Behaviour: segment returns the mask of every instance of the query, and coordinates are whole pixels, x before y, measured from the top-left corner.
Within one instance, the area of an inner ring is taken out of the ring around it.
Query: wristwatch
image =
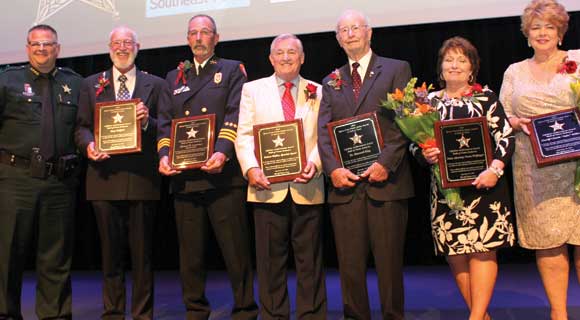
[[[489,170],[494,173],[497,177],[498,179],[502,177],[504,173],[503,169],[500,168],[496,166],[491,165],[490,167],[489,165]]]

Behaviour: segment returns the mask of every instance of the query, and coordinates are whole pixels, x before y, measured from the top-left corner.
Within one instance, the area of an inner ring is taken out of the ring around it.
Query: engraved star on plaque
[[[553,129],[553,132],[560,131],[558,130],[563,130],[564,128],[564,123],[558,123],[558,121],[555,121],[553,125],[549,126],[550,127]]]
[[[280,137],[280,135],[278,135],[276,139],[272,140],[272,141],[275,145],[275,147],[283,147],[283,143],[285,139]]]
[[[353,144],[354,145],[358,144],[362,144],[362,139],[363,135],[359,135],[355,132],[353,136],[349,138],[352,140]]]
[[[123,116],[118,113],[112,118],[114,119],[114,123],[122,123]]]
[[[469,140],[470,142],[471,138],[466,138],[462,133],[461,138],[455,140],[459,143],[459,148],[461,148],[465,147],[469,148]]]
[[[199,131],[194,130],[193,126],[189,131],[186,132],[186,133],[188,137],[187,137],[188,139],[192,138],[196,138],[196,136],[198,132]]]

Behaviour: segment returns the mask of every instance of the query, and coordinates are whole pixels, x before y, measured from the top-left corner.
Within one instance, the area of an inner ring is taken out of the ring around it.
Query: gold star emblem
[[[352,140],[353,144],[354,145],[358,144],[362,144],[362,139],[363,135],[359,135],[355,132],[353,136],[349,138]]]
[[[63,86],[62,84],[62,88],[64,92],[64,93],[69,94],[73,93],[72,92],[72,89],[67,85],[69,84],[64,84]]]
[[[285,139],[280,137],[280,135],[278,135],[276,139],[272,140],[275,145],[275,147],[283,147],[283,143]]]
[[[118,113],[114,116],[113,115],[114,123],[122,123],[123,116]]]
[[[462,133],[461,138],[455,140],[459,142],[459,147],[460,149],[464,147],[469,148],[469,141],[472,139],[470,138],[466,138]]]
[[[196,138],[196,133],[197,135],[198,131],[194,130],[193,126],[189,131],[186,132],[188,137],[187,136],[188,140],[190,138]]]

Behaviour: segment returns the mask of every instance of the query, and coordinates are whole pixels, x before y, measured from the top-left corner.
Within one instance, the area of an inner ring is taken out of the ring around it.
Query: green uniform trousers
[[[37,275],[36,296],[36,313],[39,319],[71,319],[71,286],[70,271],[72,255],[73,217],[75,198],[75,184],[71,181],[60,182],[55,176],[49,176],[46,180],[29,177],[28,169],[17,168],[0,163],[0,319],[22,319],[20,303],[23,269],[28,258],[33,255],[35,259]]]

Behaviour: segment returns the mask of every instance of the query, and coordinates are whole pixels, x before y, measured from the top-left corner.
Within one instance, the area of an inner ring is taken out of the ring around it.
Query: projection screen
[[[108,52],[106,45],[110,30],[117,25],[127,25],[137,30],[142,49],[181,45],[186,43],[187,20],[194,14],[203,13],[213,16],[217,23],[221,41],[266,37],[288,32],[298,34],[332,31],[341,12],[349,8],[357,9],[367,13],[373,27],[402,25],[520,15],[529,0],[380,0],[373,1],[318,0],[3,0],[0,5],[4,28],[0,34],[0,65],[27,61],[24,49],[27,30],[35,24],[49,24],[58,31],[61,45],[61,57],[81,56]],[[560,0],[568,11],[580,11],[580,0]]]

